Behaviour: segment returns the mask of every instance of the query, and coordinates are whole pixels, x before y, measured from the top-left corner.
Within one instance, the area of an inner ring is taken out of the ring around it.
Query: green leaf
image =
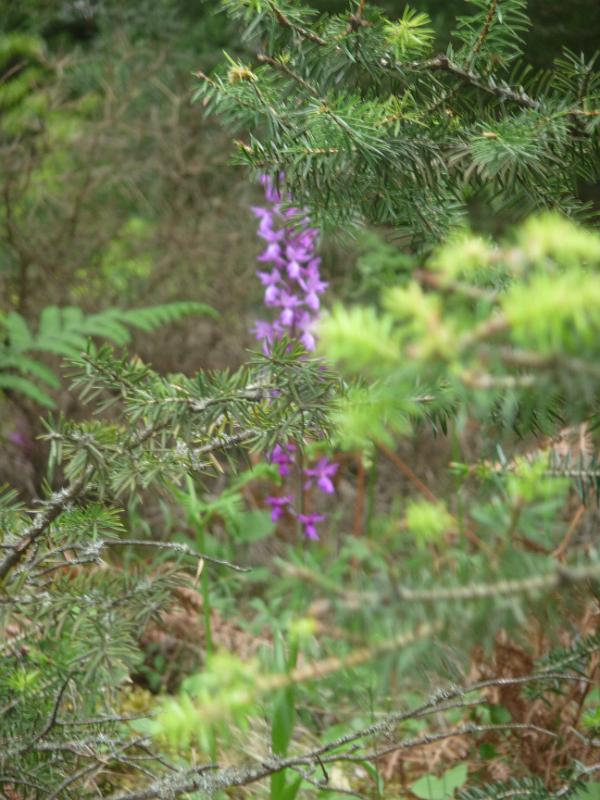
[[[577,800],[600,800],[600,782],[593,781],[595,782],[589,782],[582,788],[577,791],[573,796]]]
[[[286,755],[292,735],[295,722],[295,695],[293,687],[291,686],[280,690],[277,695],[274,704],[271,735],[273,752],[280,756]]]
[[[259,509],[255,509],[239,514],[237,538],[243,542],[254,542],[259,541],[272,535],[276,526],[271,519],[270,512]]]
[[[303,779],[301,775],[294,775],[290,781],[286,783],[281,794],[281,800],[294,800],[298,793],[301,787]],[[272,800],[276,800],[273,797]]]
[[[498,705],[489,705],[490,715],[490,720],[492,724],[498,725],[507,724],[512,720],[512,716],[510,712],[505,707]]]
[[[466,764],[460,764],[447,771],[439,778],[434,775],[425,775],[411,786],[411,791],[423,800],[446,800],[454,795],[455,790],[461,787],[466,783],[468,775],[468,770]]]

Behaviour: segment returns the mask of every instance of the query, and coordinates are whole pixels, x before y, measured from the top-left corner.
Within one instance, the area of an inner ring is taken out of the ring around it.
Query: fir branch
[[[499,731],[531,731],[542,734],[551,738],[558,738],[558,735],[554,732],[536,725],[527,723],[508,723],[504,724],[497,724],[479,725],[471,724],[460,726],[450,730],[443,730],[438,732],[400,741],[388,747],[376,750],[371,753],[356,755],[334,756],[323,759],[325,763],[337,761],[351,761],[355,762],[368,761],[376,761],[382,757],[401,750],[412,749],[459,736],[474,736],[481,734]]]
[[[512,103],[522,108],[533,110],[541,110],[540,102],[529,96],[524,90],[518,91],[504,84],[498,84],[490,78],[486,80],[472,70],[462,67],[442,52],[434,57],[424,62],[413,62],[410,66],[413,70],[420,71],[445,72],[458,78],[462,83],[492,95],[504,101]]]
[[[520,594],[530,594],[543,591],[551,591],[566,586],[600,578],[600,563],[583,566],[568,567],[558,564],[549,574],[528,576],[522,579],[500,581],[494,584],[475,584],[444,589],[416,590],[397,586],[396,591],[400,599],[409,602],[436,602],[462,600],[473,600],[489,597],[510,596]]]
[[[486,18],[483,26],[473,48],[473,56],[476,56],[480,51],[488,35],[496,13],[498,0],[491,0]]]
[[[77,479],[64,489],[54,494],[50,500],[46,502],[44,510],[38,513],[34,521],[15,545],[12,550],[0,564],[0,582],[4,581],[9,572],[19,563],[26,553],[46,532],[50,526],[79,495],[87,485],[93,471],[89,468]]]
[[[261,63],[269,64],[273,68],[296,82],[312,96],[316,99],[318,99],[323,103],[325,102],[319,95],[316,89],[303,78],[291,69],[283,60],[273,58],[265,53],[259,53],[257,56],[257,60]]]
[[[38,741],[42,740],[52,729],[55,725],[62,701],[68,686],[74,676],[74,672],[69,672],[58,691],[49,717],[46,723],[40,732],[34,736],[32,740],[15,753],[17,755],[22,753],[26,753],[32,750]]]
[[[397,712],[387,715],[381,720],[367,727],[340,737],[327,744],[307,752],[287,758],[269,758],[256,765],[247,767],[215,769],[211,774],[190,775],[189,771],[162,778],[141,790],[114,794],[107,800],[151,800],[165,796],[177,797],[188,792],[197,791],[211,796],[216,793],[230,788],[249,785],[286,769],[305,767],[319,769],[320,765],[345,761],[365,761],[365,755],[358,755],[352,749],[341,753],[336,752],[341,748],[354,745],[361,740],[381,735],[390,738],[400,723],[421,716],[428,709],[436,709],[449,699],[487,688],[523,684],[530,682],[552,680],[557,677],[573,680],[582,680],[580,675],[542,674],[483,681],[466,687],[441,690],[422,706],[405,712]],[[524,723],[511,723],[504,725],[467,725],[460,731],[446,731],[401,742],[397,746],[390,746],[389,751],[419,746],[433,741],[458,735],[475,735],[492,730],[533,730],[555,738],[557,734],[541,727]],[[366,757],[375,760],[386,753],[388,749],[375,751]]]
[[[323,47],[327,47],[327,42],[321,37],[314,32],[289,19],[274,2],[269,2],[269,5],[279,24],[297,34],[302,38],[317,44]]]
[[[167,550],[184,555],[219,566],[223,566],[234,571],[242,573],[250,572],[251,568],[247,567],[243,567],[225,559],[220,559],[203,553],[199,553],[191,548],[181,543],[175,542],[160,542],[147,540],[131,539],[116,539],[114,540],[109,540],[94,542],[93,548],[101,549],[106,547],[123,546],[131,546],[148,547]]]
[[[564,797],[570,794],[581,782],[583,778],[587,778],[595,773],[600,771],[600,762],[586,767],[580,767],[576,772],[575,777],[554,794],[553,797],[558,798]]]

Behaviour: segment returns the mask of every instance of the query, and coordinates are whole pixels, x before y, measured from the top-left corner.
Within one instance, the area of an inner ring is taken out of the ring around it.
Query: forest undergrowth
[[[552,26],[533,1],[487,0],[397,8],[392,4],[232,0],[199,9],[184,0],[44,4],[29,0],[20,7],[0,5],[0,148],[5,166],[0,201],[0,557],[0,796],[9,800],[133,800],[236,797],[428,800],[592,800],[600,796],[600,611],[598,403],[600,392],[600,243],[597,190],[600,173],[600,77],[596,55],[565,46],[590,40],[571,10],[552,3]]]

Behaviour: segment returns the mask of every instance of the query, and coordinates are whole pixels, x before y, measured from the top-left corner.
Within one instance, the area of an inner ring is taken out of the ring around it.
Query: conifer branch
[[[277,20],[280,25],[291,30],[301,36],[302,38],[317,44],[323,47],[327,46],[327,42],[322,38],[312,31],[292,21],[279,9],[275,3],[270,2],[269,5]]]
[[[219,768],[215,765],[210,765],[211,773],[206,775],[207,766],[199,767],[200,774],[194,775],[192,770],[165,777],[138,791],[113,794],[107,800],[151,800],[166,796],[177,797],[188,792],[197,791],[211,796],[216,793],[231,788],[250,785],[283,770],[304,767],[319,769],[321,764],[332,764],[337,762],[375,760],[388,752],[421,746],[435,741],[460,735],[475,735],[496,730],[531,730],[552,737],[558,736],[555,732],[529,723],[511,723],[496,725],[466,725],[456,729],[401,741],[386,748],[367,754],[357,754],[354,748],[359,741],[381,735],[389,739],[402,722],[422,716],[425,711],[436,712],[447,700],[489,688],[524,684],[541,681],[552,681],[558,678],[576,681],[582,680],[579,674],[570,675],[548,672],[512,678],[491,679],[460,688],[456,687],[440,691],[422,706],[405,712],[395,712],[362,729],[337,738],[328,744],[289,758],[269,758],[254,766]],[[350,749],[341,753],[335,752],[350,745]]]
[[[473,71],[462,67],[442,53],[424,62],[415,62],[410,65],[414,70],[443,71],[456,77],[463,83],[505,101],[513,103],[522,108],[533,110],[541,110],[540,102],[529,96],[524,90],[518,91],[503,84],[498,84],[489,77],[487,81]]]
[[[93,471],[89,468],[85,473],[67,487],[60,491],[55,493],[47,503],[45,509],[38,513],[34,521],[15,545],[12,550],[0,564],[0,583],[4,580],[10,571],[19,563],[31,546],[35,544],[46,532],[50,526],[79,495],[87,485]]]
[[[600,563],[583,566],[567,567],[557,564],[553,571],[545,575],[533,575],[522,579],[501,581],[494,583],[468,585],[445,589],[415,590],[398,586],[396,590],[400,599],[409,602],[434,602],[464,600],[473,600],[491,597],[509,596],[520,594],[529,594],[542,591],[551,591],[570,584],[600,579]]]
[[[486,18],[483,27],[473,48],[473,55],[476,56],[480,51],[488,35],[496,13],[497,5],[498,0],[491,0]]]

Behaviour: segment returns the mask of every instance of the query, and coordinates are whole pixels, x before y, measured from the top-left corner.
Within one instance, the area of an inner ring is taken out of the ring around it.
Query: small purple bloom
[[[268,202],[277,203],[281,201],[281,196],[279,192],[275,187],[271,178],[267,175],[261,175],[260,181],[263,186],[265,190],[265,196]]]
[[[293,501],[292,496],[284,496],[280,497],[274,496],[267,497],[265,502],[271,507],[271,520],[276,523],[290,507]]]
[[[338,472],[339,464],[331,462],[325,457],[321,457],[317,462],[313,468],[305,469],[303,473],[310,478],[305,484],[305,488],[310,488],[315,480],[318,487],[321,491],[327,494],[332,494],[334,491],[334,486],[331,478]]]
[[[286,257],[289,261],[305,262],[310,260],[312,253],[305,247],[301,245],[299,246],[292,243],[287,245],[285,253]]]
[[[316,341],[314,335],[308,331],[304,331],[300,337],[300,341],[306,350],[310,352],[316,349]]]
[[[279,298],[280,294],[278,289],[274,286],[270,286],[265,290],[264,301],[266,306],[271,307],[275,307],[279,305]]]
[[[291,473],[291,468],[293,464],[292,454],[296,451],[296,447],[293,443],[289,443],[283,448],[277,444],[274,448],[271,455],[271,463],[276,464],[281,477],[285,477]]]
[[[271,341],[273,337],[274,333],[272,324],[266,321],[262,320],[257,320],[252,330],[258,340],[264,340]]]
[[[8,440],[15,445],[27,453],[31,452],[33,448],[33,442],[23,431],[15,430],[8,434]]]
[[[304,529],[304,533],[306,537],[312,540],[318,540],[320,538],[316,529],[316,523],[322,522],[327,518],[323,515],[312,513],[314,514],[298,514],[298,518],[303,525]]]
[[[282,265],[286,263],[284,261],[281,257],[281,250],[280,245],[276,242],[271,242],[267,247],[262,254],[258,256],[258,260],[264,262],[269,262]]]
[[[290,207],[288,208],[282,212],[282,216],[287,219],[293,218],[294,217],[301,213],[301,210],[298,208]]]
[[[273,213],[271,210],[261,206],[251,206],[252,211],[256,217],[262,220],[268,219],[271,220],[273,219]]]
[[[283,310],[280,317],[282,324],[286,326],[291,326],[293,323],[295,318],[294,313],[294,309],[301,305],[301,300],[296,296],[284,290],[282,290],[279,295],[279,299],[278,304]]]
[[[261,281],[262,285],[267,286],[276,284],[281,281],[281,275],[277,268],[274,268],[271,272],[257,271],[257,275]]]
[[[270,243],[280,241],[285,237],[285,229],[274,230],[273,225],[274,221],[272,213],[268,212],[268,216],[262,218],[257,231],[259,236]]]
[[[288,274],[291,279],[296,280],[300,277],[301,273],[301,264],[297,261],[289,261],[287,264],[287,270]]]

